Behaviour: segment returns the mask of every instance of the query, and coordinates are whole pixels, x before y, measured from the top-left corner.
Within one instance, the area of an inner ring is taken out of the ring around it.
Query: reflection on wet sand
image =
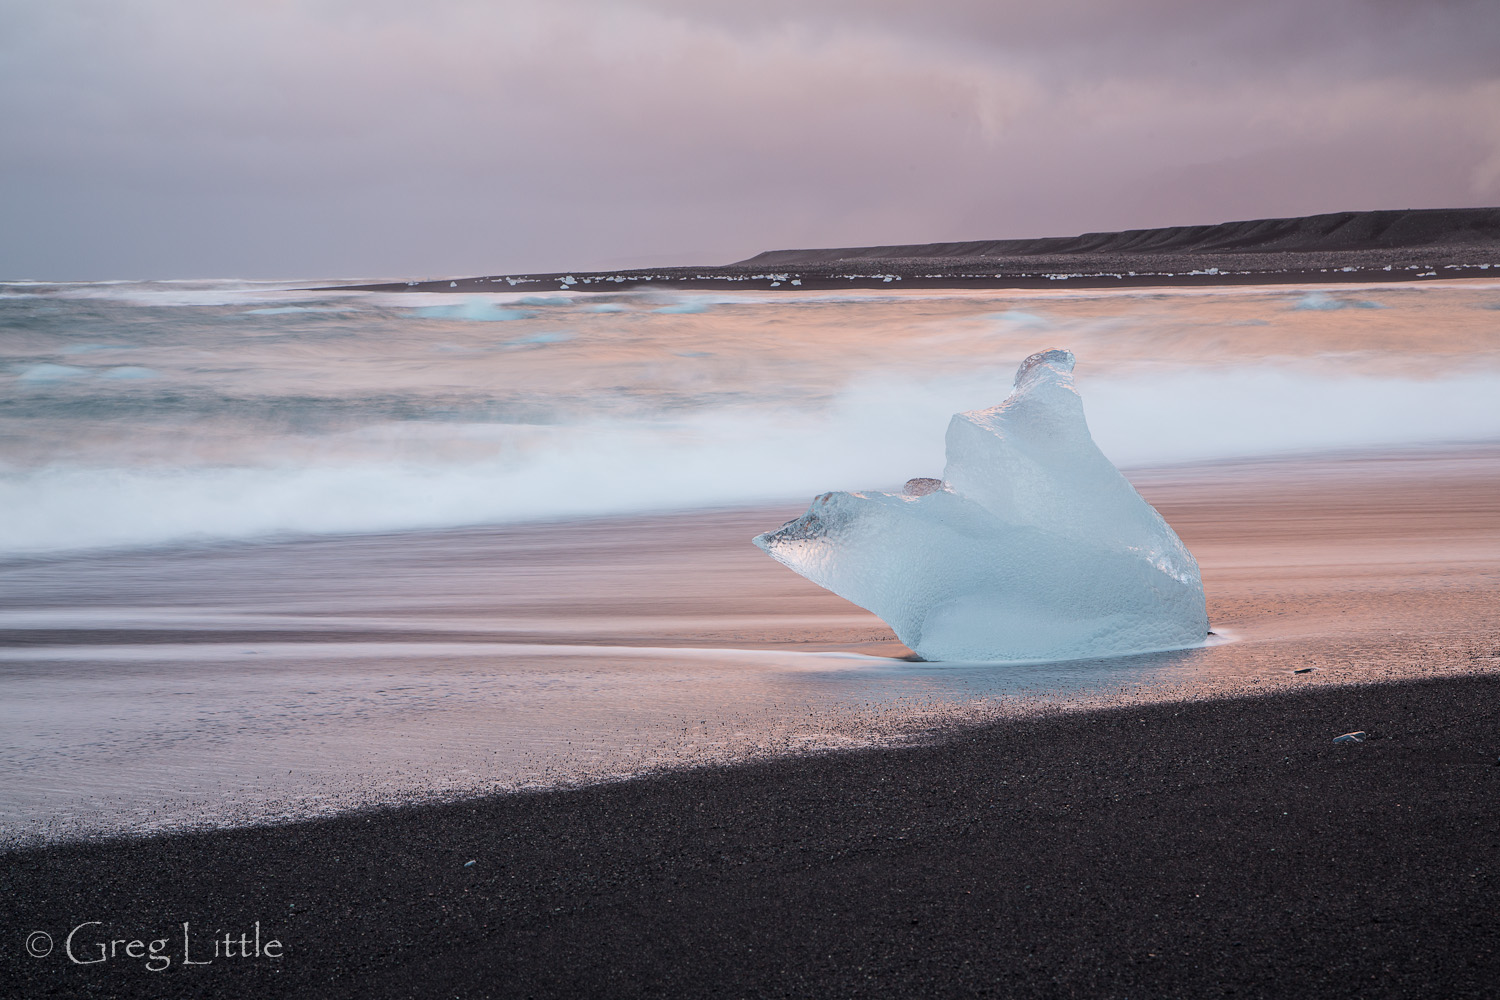
[[[1181,653],[1027,666],[912,663],[881,621],[763,558],[748,537],[798,512],[801,505],[497,528],[15,560],[0,566],[0,733],[0,820],[10,841],[105,830],[146,830],[204,823],[253,822],[363,805],[576,781],[760,754],[918,738],[935,727],[1018,712],[1497,668],[1499,664],[1500,451],[1485,447],[1137,471],[1131,476],[1200,559],[1219,644]]]

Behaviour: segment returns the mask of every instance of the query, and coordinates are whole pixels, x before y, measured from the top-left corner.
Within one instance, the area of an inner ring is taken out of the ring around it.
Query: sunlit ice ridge
[[[1123,468],[1234,458],[1500,440],[1500,280],[1118,289],[996,289],[492,291],[450,294],[305,289],[316,282],[136,282],[0,284],[0,552],[8,555],[289,535],[390,531],[745,504],[805,497],[834,483],[879,489],[942,469],[941,432],[952,412],[987,405],[1007,392],[1017,361],[1042,348],[1066,345],[1077,354],[1090,429],[1104,454]]]

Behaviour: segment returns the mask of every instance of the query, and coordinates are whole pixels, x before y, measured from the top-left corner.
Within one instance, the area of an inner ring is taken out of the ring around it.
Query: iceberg
[[[946,434],[946,464],[942,479],[912,479],[903,492],[829,492],[816,497],[804,516],[754,538],[754,544],[797,573],[885,619],[900,640],[924,660],[1037,661],[1098,657],[1186,648],[1202,644],[1209,633],[1205,597],[1197,561],[1158,512],[1145,501],[1093,442],[1073,376],[1074,356],[1066,350],[1048,350],[1031,356],[1020,365],[1011,394],[996,407],[953,415]]]

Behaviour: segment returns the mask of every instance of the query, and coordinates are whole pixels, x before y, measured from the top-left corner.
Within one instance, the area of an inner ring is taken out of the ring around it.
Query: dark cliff
[[[779,268],[834,264],[841,261],[1008,258],[1065,255],[1307,253],[1500,244],[1500,208],[1344,212],[1296,218],[1252,220],[1216,224],[1084,234],[1079,236],[840,248],[766,251],[733,266]]]

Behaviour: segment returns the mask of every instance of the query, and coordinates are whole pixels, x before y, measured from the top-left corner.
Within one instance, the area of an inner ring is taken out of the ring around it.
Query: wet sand
[[[748,543],[750,536],[800,512],[794,507],[13,561],[0,567],[0,772],[0,844],[297,820],[371,806],[437,801],[830,748],[903,745],[948,725],[1024,717],[1056,706],[1073,710],[1494,670],[1500,624],[1500,451],[1470,446],[1371,456],[1232,463],[1130,473],[1200,558],[1217,645],[1176,653],[1012,667],[914,663],[880,620],[773,563]]]
[[[454,530],[12,560],[0,565],[6,612],[0,619],[0,649],[249,642],[494,642],[647,647],[704,647],[858,652],[893,657],[909,655],[878,618],[784,569],[751,545],[750,537],[803,513],[805,502],[773,506]],[[1359,633],[1394,636],[1401,622],[1421,629],[1480,630],[1498,623],[1489,592],[1500,578],[1500,446],[1470,445],[1127,470],[1128,477],[1178,532],[1202,566],[1211,622],[1248,639],[1270,641]]]

